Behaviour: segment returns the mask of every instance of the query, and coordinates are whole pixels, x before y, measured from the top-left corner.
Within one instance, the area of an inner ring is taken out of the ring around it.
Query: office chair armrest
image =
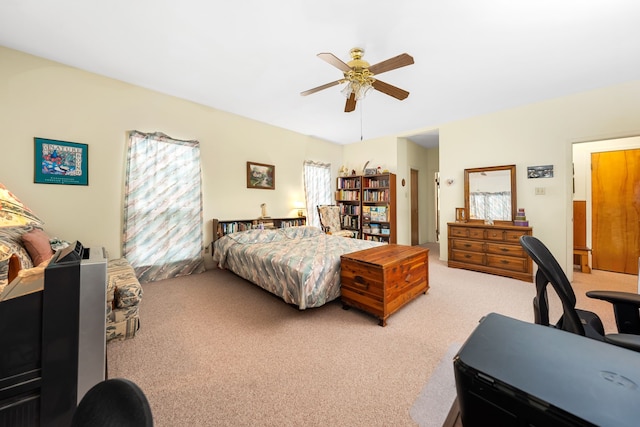
[[[606,334],[605,337],[605,341],[609,343],[617,346],[622,347],[635,351],[640,351],[640,336],[632,334]]]
[[[607,301],[613,304],[621,303],[628,304],[632,304],[640,308],[640,294],[626,292],[614,291],[610,291],[596,290],[594,291],[589,291],[585,294],[591,298],[603,300]]]
[[[640,294],[616,291],[590,291],[586,293],[588,297],[607,301],[613,304],[617,328],[619,333],[640,335]]]

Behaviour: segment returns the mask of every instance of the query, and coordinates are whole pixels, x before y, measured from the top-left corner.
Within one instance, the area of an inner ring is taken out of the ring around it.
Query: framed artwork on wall
[[[48,184],[81,185],[88,185],[88,145],[79,143],[62,141],[36,137],[34,139],[34,182]]]
[[[275,189],[275,166],[271,165],[253,162],[247,162],[247,188],[264,189]]]

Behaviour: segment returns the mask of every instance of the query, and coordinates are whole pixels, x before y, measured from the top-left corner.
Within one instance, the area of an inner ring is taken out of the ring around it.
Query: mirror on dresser
[[[464,184],[466,221],[448,222],[448,266],[509,277],[529,282],[533,282],[533,271],[532,260],[523,250],[519,241],[523,235],[532,235],[532,228],[528,226],[513,225],[517,210],[515,165],[507,165],[479,168],[465,169],[465,179]]]
[[[511,224],[514,220],[517,209],[516,186],[516,165],[506,165],[504,166],[496,166],[464,169],[464,189],[465,205],[468,221],[473,222],[504,224]]]

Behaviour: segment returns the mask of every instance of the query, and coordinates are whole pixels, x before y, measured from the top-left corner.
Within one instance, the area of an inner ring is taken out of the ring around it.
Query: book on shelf
[[[389,189],[379,190],[365,190],[363,197],[363,202],[383,202],[388,201],[390,196]]]
[[[371,218],[371,206],[363,206],[362,211],[362,215],[364,220],[370,220]]]
[[[361,200],[360,199],[360,191],[358,190],[342,190],[342,189],[336,191],[336,200],[357,201]]]
[[[370,207],[370,220],[373,221],[380,221],[385,222],[388,220],[387,217],[387,207],[385,206],[374,206]]]
[[[341,189],[359,189],[360,187],[360,181],[359,177],[340,177],[338,181],[338,187]]]

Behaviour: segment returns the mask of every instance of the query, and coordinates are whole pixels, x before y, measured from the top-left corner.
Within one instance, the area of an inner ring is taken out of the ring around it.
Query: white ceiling
[[[437,126],[450,121],[633,80],[640,79],[640,1],[636,0],[374,0],[270,0],[221,1],[217,0],[0,0],[0,45],[28,53],[308,135],[343,144],[386,135],[417,135],[414,140],[432,144],[438,140]],[[342,78],[341,71],[316,57],[319,52],[331,52],[347,63],[351,47],[364,47],[366,60],[373,64],[405,52],[413,56],[416,64],[379,75],[381,80],[411,92],[403,102],[376,91],[368,95],[353,113],[343,113],[345,101],[338,85],[303,98],[299,92]]]

